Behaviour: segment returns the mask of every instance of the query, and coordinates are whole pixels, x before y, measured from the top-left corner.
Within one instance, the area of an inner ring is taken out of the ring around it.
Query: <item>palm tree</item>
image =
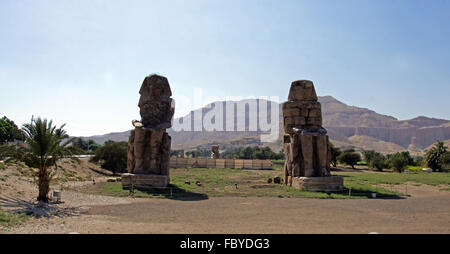
[[[438,141],[434,144],[436,145],[428,151],[425,156],[425,161],[428,167],[429,167],[434,171],[440,170],[442,166],[441,163],[441,156],[446,153],[448,149],[445,145],[444,142]]]
[[[25,139],[26,147],[17,147],[7,150],[9,151],[7,155],[10,159],[15,159],[25,162],[28,166],[39,169],[37,173],[38,179],[39,194],[37,200],[44,202],[48,202],[48,195],[50,188],[50,182],[55,175],[55,171],[50,169],[53,165],[56,171],[57,168],[57,161],[62,158],[71,154],[70,149],[66,148],[72,141],[63,129],[65,124],[58,128],[52,125],[52,121],[47,122],[47,119],[36,118],[38,119],[32,119],[31,123],[23,125],[22,129],[25,135]],[[63,143],[64,139],[68,140]]]

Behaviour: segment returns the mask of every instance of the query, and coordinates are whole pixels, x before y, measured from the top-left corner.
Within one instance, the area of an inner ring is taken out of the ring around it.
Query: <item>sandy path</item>
[[[294,198],[261,198],[255,197],[247,198],[225,197],[193,201],[170,200],[164,199],[134,199],[128,198],[117,203],[107,200],[109,204],[92,206],[79,216],[60,218],[54,218],[46,221],[40,220],[12,230],[13,233],[67,233],[71,232],[88,233],[365,233],[371,232],[388,233],[450,233],[450,191],[439,191],[437,187],[426,186],[410,187],[410,191],[414,196],[404,199],[391,199],[329,200]]]

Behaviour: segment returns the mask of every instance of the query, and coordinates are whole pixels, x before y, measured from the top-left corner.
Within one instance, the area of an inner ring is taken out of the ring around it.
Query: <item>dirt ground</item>
[[[423,186],[409,186],[411,197],[403,199],[351,199],[347,200],[327,199],[281,198],[251,197],[246,198],[230,197],[220,197],[201,200],[139,199],[106,197],[100,203],[94,199],[102,197],[77,193],[77,200],[83,200],[90,196],[93,202],[85,202],[82,210],[75,215],[35,220],[16,228],[11,229],[10,233],[172,233],[359,233],[365,234],[370,232],[387,233],[450,233],[450,192],[440,191],[438,187]]]
[[[88,158],[82,158],[78,160],[64,159],[59,162],[59,169],[55,171],[56,174],[52,183],[51,189],[61,189],[72,188],[85,182],[93,183],[91,181],[104,182],[113,175],[110,172],[100,167],[99,165],[88,162]],[[4,170],[0,170],[0,195],[6,196],[19,197],[22,199],[34,199],[37,195],[37,185],[32,173],[33,169],[28,167],[23,164],[7,164]]]
[[[64,204],[50,204],[51,217],[31,218],[22,225],[6,229],[0,227],[0,233],[153,233],[334,233],[359,233],[366,234],[370,232],[387,233],[450,233],[450,192],[437,187],[408,183],[408,193],[410,197],[395,199],[323,199],[260,197],[213,197],[198,199],[161,199],[157,198],[143,199],[127,197],[123,198],[88,194],[79,192],[74,187],[93,184],[92,179],[102,183],[111,176],[98,166],[81,159],[81,164],[69,161],[64,162],[65,169],[60,172],[60,178],[79,178],[79,181],[60,182],[55,188],[65,187],[62,193]],[[8,167],[0,172],[0,207],[5,210],[19,211],[31,207],[37,194],[37,186],[25,171],[12,167]],[[397,185],[399,189],[404,189],[404,185]]]

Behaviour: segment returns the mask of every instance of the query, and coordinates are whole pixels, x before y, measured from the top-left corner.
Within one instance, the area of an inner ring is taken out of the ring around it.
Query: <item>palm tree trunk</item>
[[[39,177],[38,181],[39,193],[37,200],[39,201],[46,202],[47,204],[48,200],[49,184],[49,176],[46,168],[44,167],[42,167],[39,171]]]

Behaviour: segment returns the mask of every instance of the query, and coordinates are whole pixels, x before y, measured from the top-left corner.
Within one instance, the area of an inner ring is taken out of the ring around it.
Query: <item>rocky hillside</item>
[[[430,146],[437,140],[445,140],[450,139],[450,120],[430,118],[422,116],[413,119],[401,121],[391,116],[379,114],[369,109],[346,105],[330,96],[319,97],[319,101],[322,105],[323,124],[334,144],[343,148],[351,147],[368,150],[375,150],[385,153],[391,153],[404,150],[409,150],[415,154],[422,154],[424,149]],[[281,149],[281,138],[275,143],[262,144],[259,137],[260,131],[251,131],[248,123],[249,115],[259,112],[259,100],[244,100],[237,103],[245,106],[245,115],[235,113],[234,122],[235,130],[238,125],[238,120],[243,122],[247,131],[235,131],[231,132],[219,131],[178,131],[168,130],[172,138],[172,149],[192,149],[198,146],[203,146],[207,147],[213,144],[219,144],[224,149],[248,145],[268,145],[275,149]],[[129,132],[124,132],[88,137],[101,144],[108,139],[116,141],[124,141],[128,139]],[[196,110],[196,112],[202,111],[204,117],[213,108],[210,104],[201,109]],[[226,103],[221,101],[223,108],[223,127],[226,128]],[[280,126],[282,124],[281,105],[275,104],[279,109]],[[194,123],[193,116],[191,120],[191,128]],[[240,112],[236,109],[240,106],[235,106],[235,112]],[[194,111],[190,113],[195,115]]]

